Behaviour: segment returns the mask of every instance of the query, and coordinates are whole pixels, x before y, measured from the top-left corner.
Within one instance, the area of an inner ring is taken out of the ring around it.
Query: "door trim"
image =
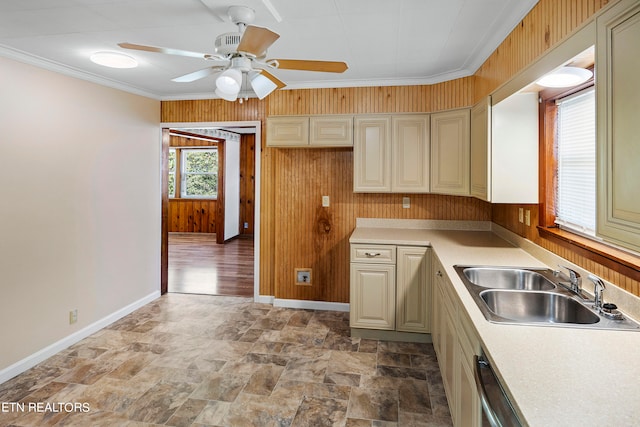
[[[161,280],[160,287],[162,295],[168,291],[168,180],[167,176],[169,139],[168,128],[196,128],[219,127],[253,127],[255,131],[255,184],[254,207],[254,302],[262,298],[259,293],[260,287],[260,211],[261,199],[260,195],[261,171],[262,135],[261,120],[254,121],[197,122],[161,122],[160,127],[162,131],[162,164],[161,168],[162,174],[162,198],[161,255]],[[166,129],[166,155],[165,152],[165,131]],[[164,201],[166,197],[166,206]]]

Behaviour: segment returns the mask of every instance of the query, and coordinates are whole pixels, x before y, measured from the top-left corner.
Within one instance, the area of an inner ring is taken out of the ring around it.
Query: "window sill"
[[[600,242],[557,228],[549,228],[537,226],[540,236],[572,251],[588,259],[603,265],[608,268],[633,279],[640,282],[640,257]]]

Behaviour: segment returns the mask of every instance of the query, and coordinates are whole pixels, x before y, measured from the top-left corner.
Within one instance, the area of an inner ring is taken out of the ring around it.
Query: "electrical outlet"
[[[78,310],[76,309],[72,309],[74,310],[69,311],[69,324],[73,324],[77,322],[78,316]]]
[[[248,222],[244,222],[243,227],[244,225],[244,229],[248,229],[249,228],[249,224]]]
[[[531,225],[530,210],[527,209],[525,212],[525,223],[528,227],[529,226]]]
[[[296,269],[295,270],[295,275],[296,279],[295,283],[296,285],[311,286],[311,278],[312,278],[311,274],[312,270],[310,269],[302,269],[298,268]]]
[[[524,210],[523,208],[519,208],[518,213],[518,219],[520,223],[523,223],[524,221]]]
[[[410,198],[408,197],[403,197],[402,200],[402,207],[406,209],[410,208]]]
[[[325,207],[329,207],[330,205],[330,200],[329,196],[322,196],[322,206]]]

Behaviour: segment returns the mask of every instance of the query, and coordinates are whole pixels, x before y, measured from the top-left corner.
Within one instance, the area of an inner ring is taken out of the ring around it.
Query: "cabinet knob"
[[[436,273],[436,274],[438,277],[442,277],[443,275],[441,271],[439,269]]]

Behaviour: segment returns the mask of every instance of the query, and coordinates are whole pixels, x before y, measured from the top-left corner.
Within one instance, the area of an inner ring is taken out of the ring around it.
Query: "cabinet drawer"
[[[351,253],[350,257],[352,262],[377,263],[389,263],[396,264],[396,246],[392,245],[385,245],[351,244]]]

